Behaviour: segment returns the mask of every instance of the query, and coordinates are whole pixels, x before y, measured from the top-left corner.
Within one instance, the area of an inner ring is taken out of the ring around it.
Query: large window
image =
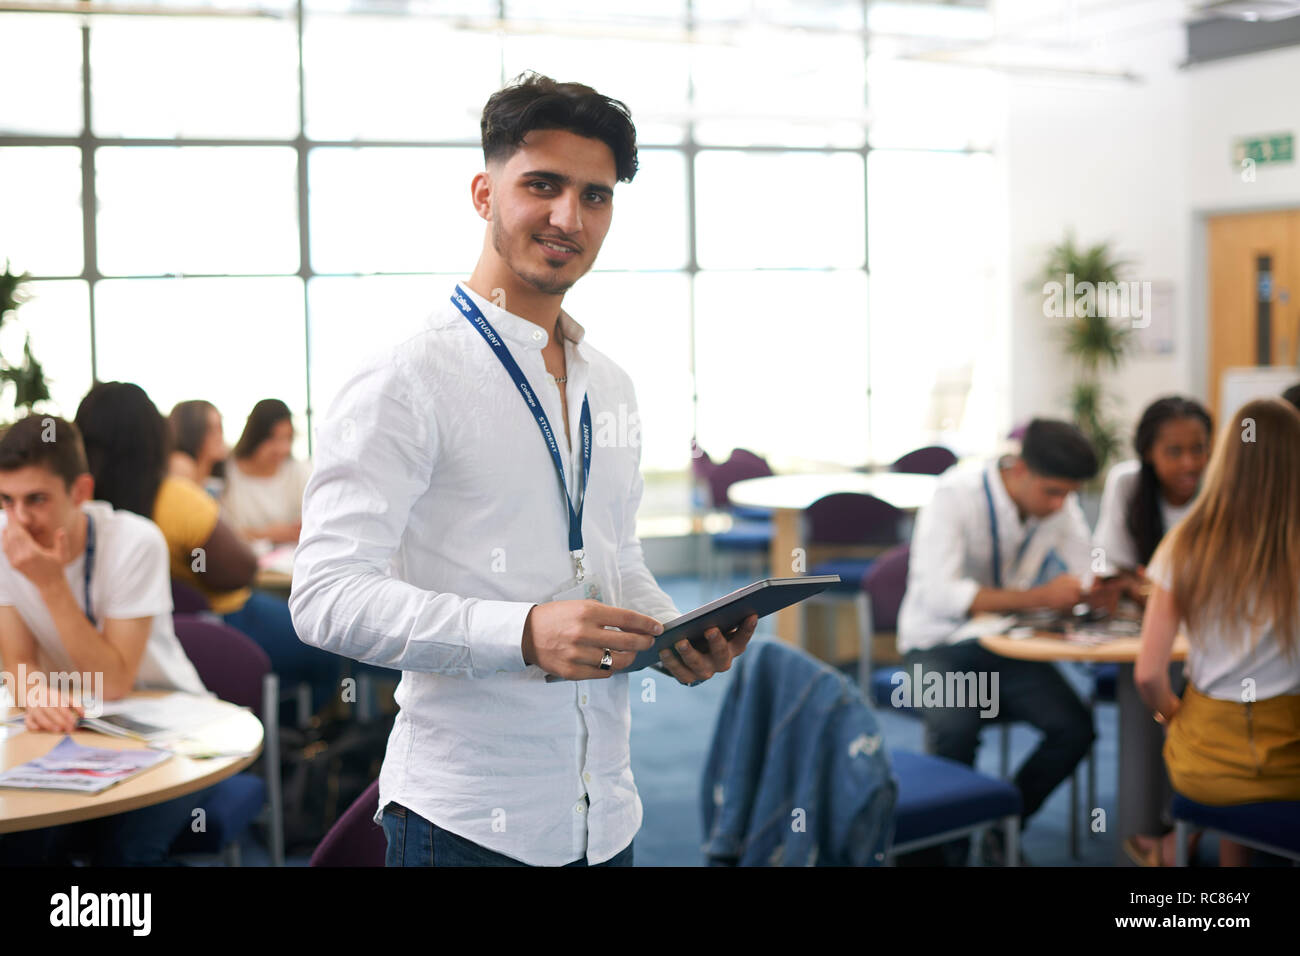
[[[992,160],[987,151],[989,89],[950,68],[873,56],[862,5],[707,0],[599,5],[568,0],[407,4],[404,13],[348,13],[345,0],[306,0],[301,23],[292,4],[277,0],[271,16],[72,16],[0,13],[8,53],[0,61],[0,103],[0,182],[11,184],[0,221],[0,257],[35,275],[34,296],[0,337],[0,352],[17,360],[27,335],[52,384],[51,410],[70,416],[94,378],[137,381],[165,413],[179,399],[208,398],[222,409],[231,441],[258,398],[281,397],[297,415],[300,455],[309,453],[310,431],[363,357],[409,336],[477,259],[485,226],[469,202],[469,180],[482,166],[477,124],[484,100],[505,81],[525,69],[585,82],[627,103],[637,123],[642,165],[634,183],[617,187],[614,223],[594,272],[576,285],[564,303],[598,347],[629,371],[638,392],[646,472],[687,473],[692,436],[717,458],[745,446],[788,468],[880,462],[937,439],[971,447],[996,431],[981,360],[990,350]]]

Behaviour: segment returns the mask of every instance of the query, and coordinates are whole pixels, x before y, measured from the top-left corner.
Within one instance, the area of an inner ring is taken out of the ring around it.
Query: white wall
[[[1197,214],[1212,210],[1300,206],[1300,165],[1258,169],[1255,184],[1244,183],[1231,164],[1231,141],[1240,135],[1300,130],[1300,49],[1294,48],[1185,69],[1184,5],[1161,0],[1087,14],[1087,3],[1071,26],[1064,21],[1061,5],[1025,0],[1000,0],[994,5],[1000,31],[1014,30],[1018,22],[1058,20],[1059,37],[1089,50],[1091,63],[1127,68],[1144,78],[1141,83],[1013,77],[1008,84],[1008,118],[1001,150],[1009,200],[1008,257],[1011,346],[1010,422],[1040,414],[1064,414],[1072,374],[1055,334],[1061,322],[1042,316],[1042,295],[1024,288],[1040,267],[1046,249],[1072,227],[1081,241],[1113,240],[1120,254],[1133,261],[1133,279],[1174,282],[1175,352],[1168,356],[1134,355],[1108,380],[1126,440],[1143,406],[1158,395],[1181,391],[1205,399],[1204,252],[1198,245]]]

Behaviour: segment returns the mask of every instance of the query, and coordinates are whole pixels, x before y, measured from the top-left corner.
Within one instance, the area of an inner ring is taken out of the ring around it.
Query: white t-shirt
[[[1248,626],[1243,621],[1230,631],[1217,623],[1194,632],[1188,627],[1189,650],[1185,670],[1188,679],[1202,694],[1217,699],[1242,701],[1247,678],[1254,682],[1253,699],[1263,700],[1282,695],[1300,693],[1300,652],[1288,660],[1270,625],[1246,635],[1246,640],[1234,646],[1227,641]],[[1150,580],[1167,590],[1172,590],[1173,577],[1163,556],[1154,560],[1148,570]]]
[[[201,694],[207,692],[174,633],[168,551],[162,532],[153,522],[131,512],[115,510],[107,502],[89,501],[82,508],[94,522],[95,546],[90,591],[96,626],[102,630],[106,619],[130,619],[152,616],[153,622],[134,685],[135,689],[170,689]],[[38,664],[43,671],[79,671],[65,649],[52,618],[35,585],[12,567],[0,550],[0,606],[14,606],[37,642]],[[77,604],[85,607],[85,550],[65,567],[65,574]],[[0,512],[0,530],[7,524],[7,517]]]
[[[1097,524],[1093,537],[1093,546],[1100,549],[1104,569],[1102,575],[1111,575],[1123,570],[1135,570],[1139,563],[1136,543],[1127,527],[1128,508],[1137,491],[1141,468],[1140,460],[1129,460],[1115,464],[1108,473],[1103,492]],[[1190,511],[1195,498],[1180,506],[1171,505],[1162,495],[1158,495],[1158,503],[1166,534]]]
[[[311,463],[288,458],[273,475],[265,477],[253,476],[244,473],[233,458],[227,462],[225,473],[225,487],[222,499],[223,517],[236,529],[259,528],[276,523],[295,523],[300,520],[304,490],[311,471]]]

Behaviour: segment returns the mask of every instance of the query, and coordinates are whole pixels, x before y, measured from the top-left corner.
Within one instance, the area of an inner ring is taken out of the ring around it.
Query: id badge
[[[551,601],[586,600],[594,600],[604,603],[604,590],[598,577],[594,575],[587,575],[582,582],[577,582],[571,587],[553,596]]]

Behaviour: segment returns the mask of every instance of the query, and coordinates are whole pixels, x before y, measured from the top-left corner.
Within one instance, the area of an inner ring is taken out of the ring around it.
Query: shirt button
[[[583,773],[584,781],[590,782],[591,778],[591,774],[588,772]]]
[[[579,801],[579,803],[575,807],[575,813],[580,814],[584,812],[585,805],[583,801]]]
[[[540,341],[544,337],[544,333],[541,329],[537,329],[533,331],[532,336],[535,341]]]
[[[581,705],[586,705],[588,700],[587,695],[583,694],[580,699]]]

